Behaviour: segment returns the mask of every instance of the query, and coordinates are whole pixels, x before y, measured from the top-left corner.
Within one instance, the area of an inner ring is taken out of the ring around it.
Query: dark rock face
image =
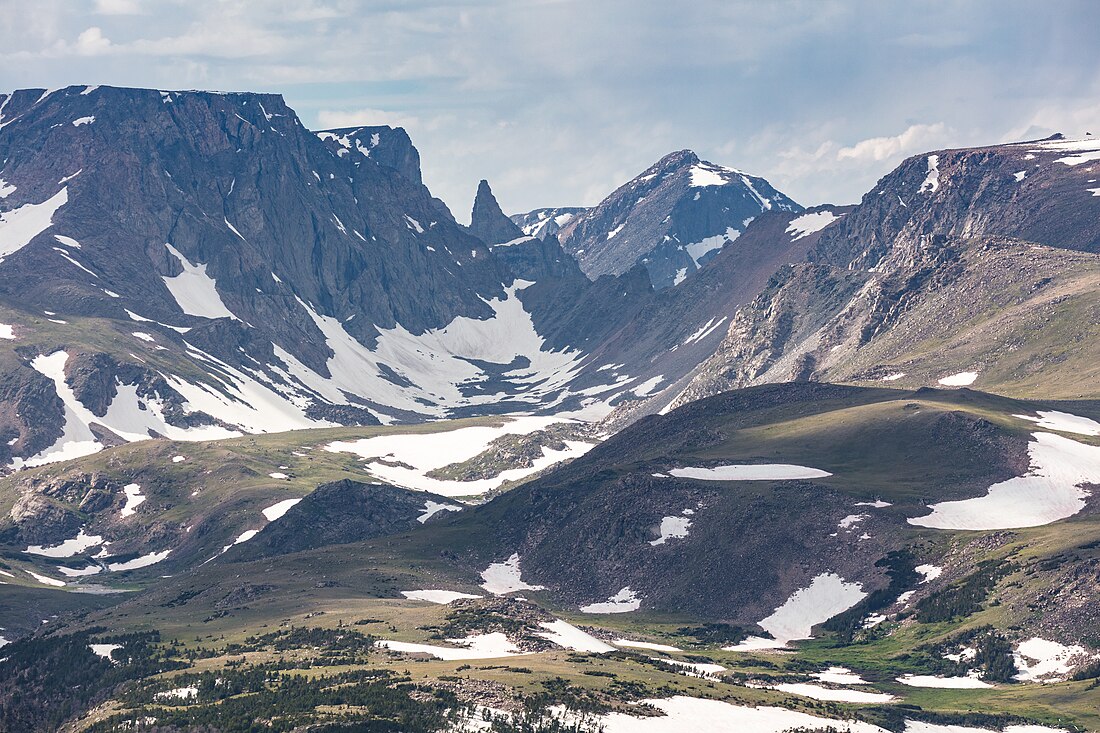
[[[1100,252],[1099,199],[1092,194],[1090,179],[1096,178],[1088,163],[1089,152],[1100,151],[1100,142],[1078,142],[1055,139],[982,148],[940,151],[907,159],[866,194],[852,215],[822,237],[811,259],[840,267],[871,268],[898,244],[910,244],[924,237],[939,236],[950,238],[981,236],[1011,237],[1061,248]]]
[[[385,126],[367,126],[366,127],[334,129],[319,132],[317,136],[340,147],[336,148],[338,156],[349,155],[353,150],[369,158],[380,166],[392,169],[416,185],[422,183],[419,153],[404,129]],[[340,148],[346,152],[341,155]]]
[[[453,506],[453,500],[422,492],[405,490],[386,485],[343,480],[319,486],[290,509],[279,520],[268,525],[250,541],[235,548],[233,559],[249,560],[286,554],[331,545],[355,542],[410,530],[421,525],[417,518],[426,513],[426,501]]]
[[[526,237],[492,247],[492,253],[500,260],[520,279],[537,282],[552,279],[572,283],[584,283],[588,282],[575,259],[565,252],[555,236],[550,235],[543,239]]]
[[[416,155],[403,132],[389,131],[384,143],[375,128],[313,135],[277,96],[180,93],[100,88],[86,94],[75,87],[52,93],[28,108],[21,92],[8,105],[0,152],[6,159],[2,176],[17,189],[2,202],[7,209],[48,200],[63,189],[69,202],[57,210],[51,228],[5,259],[2,294],[24,304],[128,320],[124,308],[161,322],[208,326],[183,312],[161,278],[183,274],[183,262],[163,245],[167,242],[192,263],[203,263],[229,313],[323,374],[326,351],[321,333],[298,300],[341,320],[357,315],[347,330],[368,344],[377,330],[400,323],[414,332],[444,325],[458,315],[491,316],[481,297],[499,296],[505,277],[478,241],[462,233],[443,206],[420,185]],[[62,245],[68,256],[98,275],[89,275],[55,250],[57,234],[74,239],[80,248]],[[117,286],[118,299],[101,292],[103,282]],[[216,339],[241,339],[223,331]]]
[[[669,154],[634,179],[618,189],[597,206],[578,215],[563,225],[558,235],[566,250],[577,258],[586,274],[593,277],[605,274],[622,274],[638,263],[645,266],[656,288],[669,287],[685,279],[724,246],[737,238],[754,218],[767,211],[801,211],[801,207],[771,186],[766,180],[700,160],[695,153],[685,150]]]

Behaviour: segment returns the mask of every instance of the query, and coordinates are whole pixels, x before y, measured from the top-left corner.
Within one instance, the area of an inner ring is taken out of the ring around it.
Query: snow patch
[[[63,575],[67,577],[81,577],[93,575],[100,573],[102,571],[102,567],[95,565],[90,565],[79,569],[70,568],[62,566],[57,566],[57,570]]]
[[[59,192],[44,202],[37,204],[25,204],[15,209],[0,214],[0,261],[21,249],[37,236],[52,226],[54,214],[68,202],[67,188],[62,188]]]
[[[966,371],[944,377],[938,380],[939,385],[954,387],[968,386],[974,383],[978,376],[977,372]]]
[[[668,471],[672,476],[710,481],[782,480],[805,479],[826,477],[833,474],[819,469],[790,464],[737,464],[719,466],[711,468],[690,467],[676,468]]]
[[[832,666],[821,672],[815,673],[811,676],[824,683],[843,685],[866,685],[870,683],[848,668],[837,666]]]
[[[161,277],[176,302],[185,314],[210,319],[227,318],[239,320],[228,310],[217,291],[215,280],[206,273],[207,265],[202,263],[192,263],[170,244],[166,244],[167,249],[180,263],[183,269],[182,274],[171,277]]]
[[[580,612],[592,614],[613,614],[624,613],[638,610],[641,605],[641,597],[628,586],[622,588],[614,595],[608,598],[606,602],[599,602],[580,607]]]
[[[923,576],[922,583],[927,583],[939,578],[943,571],[944,568],[929,564],[924,564],[914,567],[915,571]]]
[[[408,599],[425,601],[438,604],[445,605],[460,599],[473,599],[482,598],[482,596],[446,590],[436,589],[426,589],[428,590],[401,591],[401,594]]]
[[[69,558],[81,553],[90,548],[103,544],[103,537],[96,535],[86,535],[83,526],[76,536],[53,546],[30,545],[24,552],[30,554],[53,558]]]
[[[732,651],[748,651],[772,648],[785,648],[790,641],[811,638],[813,627],[851,608],[866,596],[860,583],[849,583],[835,573],[823,573],[815,577],[808,587],[796,591],[772,614],[759,623],[760,627],[769,632],[774,639],[751,637],[739,644],[725,649]]]
[[[544,395],[562,390],[578,371],[583,354],[574,350],[551,351],[537,331],[516,292],[533,284],[519,279],[506,289],[504,298],[485,301],[495,315],[485,320],[460,316],[444,327],[414,335],[399,324],[389,329],[380,329],[374,349],[368,349],[347,332],[337,318],[318,314],[308,303],[300,303],[324,335],[333,354],[327,365],[331,377],[322,377],[276,345],[275,352],[296,379],[334,404],[348,404],[347,393],[364,396],[383,406],[441,417],[452,407],[498,403],[503,395],[472,391],[463,388],[485,377],[486,372],[477,362],[507,365],[520,361],[530,362],[499,375],[517,388],[516,401],[539,403]],[[404,387],[394,383],[391,375],[395,372],[412,384]]]
[[[518,553],[513,553],[507,560],[501,563],[492,563],[480,574],[483,580],[481,587],[495,595],[501,595],[524,590],[543,590],[545,586],[528,584],[521,579],[520,558]]]
[[[141,493],[141,486],[135,483],[124,486],[125,504],[120,511],[120,516],[125,517],[133,515],[139,505],[146,501],[147,497]]]
[[[927,158],[927,174],[920,188],[920,192],[935,193],[938,189],[940,184],[939,177],[939,170],[938,166],[939,160],[939,155],[929,155]]]
[[[651,394],[654,390],[664,379],[664,375],[658,375],[638,385],[631,390],[637,397],[645,397]]]
[[[336,441],[325,446],[325,451],[353,453],[368,461],[365,469],[378,479],[406,488],[427,491],[446,496],[466,496],[484,493],[499,487],[506,482],[518,480],[566,459],[579,457],[595,446],[588,443],[566,440],[564,451],[542,447],[542,457],[533,461],[531,466],[504,470],[495,477],[468,481],[438,479],[428,476],[433,470],[469,460],[486,450],[492,441],[504,435],[525,435],[561,421],[561,418],[527,416],[513,419],[498,427],[475,426],[430,433],[390,434],[352,441]]]
[[[793,242],[819,231],[835,221],[839,218],[833,211],[823,211],[804,214],[792,219],[785,232],[790,235]]]
[[[265,508],[262,511],[263,516],[269,521],[274,521],[280,518],[292,507],[302,500],[300,497],[283,500]]]
[[[498,658],[514,656],[523,653],[502,633],[496,633],[469,636],[461,639],[448,639],[447,641],[460,646],[458,648],[387,640],[376,641],[375,646],[393,651],[407,653],[423,653],[444,660],[469,660]]]
[[[1083,509],[1090,492],[1081,485],[1100,482],[1100,447],[1090,446],[1052,433],[1033,433],[1028,448],[1031,464],[1028,474],[991,485],[984,497],[930,504],[931,514],[907,520],[911,525],[941,529],[966,530],[986,530],[1020,528],[1045,525],[1074,515]]]
[[[870,692],[861,690],[837,689],[811,683],[779,683],[767,686],[770,689],[822,701],[855,703],[864,704],[886,703],[895,700],[894,696],[886,693]]]
[[[423,524],[427,522],[434,515],[442,511],[461,511],[463,507],[452,504],[448,504],[426,500],[423,513],[417,517],[417,521]]]
[[[108,563],[107,567],[112,572],[120,572],[143,568],[156,564],[164,560],[171,553],[171,549],[158,552],[153,552],[133,559],[128,561],[115,563]]]
[[[1014,417],[1036,423],[1040,427],[1051,430],[1074,433],[1083,435],[1094,436],[1100,435],[1100,423],[1091,419],[1058,411],[1037,411],[1038,418],[1025,415],[1014,415]]]
[[[1014,658],[1019,671],[1014,679],[1031,682],[1056,682],[1064,680],[1077,666],[1100,657],[1100,655],[1090,655],[1083,647],[1076,645],[1066,645],[1036,637],[1020,642],[1015,651]]]
[[[692,521],[689,517],[683,516],[668,516],[662,518],[660,526],[660,538],[650,541],[650,544],[654,546],[665,544],[670,539],[675,539],[684,538],[689,535],[689,531]]]
[[[112,652],[121,648],[121,645],[115,644],[92,644],[88,646],[92,652],[96,655],[112,661],[114,661],[111,656]]]
[[[39,582],[43,584],[55,587],[62,587],[67,584],[63,581],[38,574],[33,571],[27,570],[26,572]]]
[[[601,641],[578,628],[562,620],[556,620],[552,622],[544,622],[539,625],[548,631],[536,634],[563,648],[579,652],[601,654],[616,651],[615,647]]]
[[[923,688],[960,689],[972,689],[989,688],[993,686],[975,676],[947,677],[928,675],[914,675],[909,674],[896,678],[898,683],[909,686]]]
[[[838,529],[851,529],[855,524],[859,523],[868,518],[869,515],[863,514],[851,514],[853,515],[848,515],[841,519],[838,525]]]
[[[728,176],[737,174],[739,172],[733,170],[710,164],[699,163],[692,166],[690,170],[691,181],[690,187],[702,187],[723,186],[729,183]]]
[[[725,245],[734,241],[740,236],[741,231],[733,227],[727,227],[726,231],[703,239],[698,242],[686,245],[684,249],[692,259],[697,270],[700,266],[699,262],[702,257],[710,252],[721,249]]]
[[[682,345],[686,345],[700,341],[705,338],[727,320],[726,315],[716,321],[713,317],[705,324],[687,338]]]
[[[750,731],[754,733],[783,733],[792,729],[818,730],[832,727],[840,733],[886,733],[883,729],[869,723],[820,717],[780,707],[753,707],[736,705],[718,700],[680,696],[663,699],[653,699],[641,701],[660,709],[665,715],[654,717],[637,717],[622,713],[612,713],[598,719],[605,733],[683,733],[687,731]]]

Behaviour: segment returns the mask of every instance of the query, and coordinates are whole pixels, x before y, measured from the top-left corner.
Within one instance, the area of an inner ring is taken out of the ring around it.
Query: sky
[[[281,93],[310,129],[383,123],[407,128],[421,154],[425,183],[466,222],[479,178],[488,178],[506,213],[559,205],[592,205],[668,152],[690,147],[705,159],[761,175],[803,205],[854,202],[908,155],[934,150],[1042,137],[1059,131],[1074,137],[1100,129],[1100,3],[1090,0],[906,0],[647,0],[0,0],[0,90],[82,84]]]

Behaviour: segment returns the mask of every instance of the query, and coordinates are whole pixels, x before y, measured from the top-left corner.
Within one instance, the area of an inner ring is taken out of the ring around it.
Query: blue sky
[[[312,128],[359,124],[390,124],[406,126],[420,150],[426,184],[466,221],[478,179],[488,177],[506,212],[552,205],[593,204],[667,152],[690,147],[704,158],[761,175],[803,204],[854,201],[904,157],[931,149],[1100,130],[1100,3],[1083,0],[969,0],[661,1],[591,0],[417,0],[381,2],[331,0],[0,0],[0,88],[53,87],[80,83],[279,92]]]

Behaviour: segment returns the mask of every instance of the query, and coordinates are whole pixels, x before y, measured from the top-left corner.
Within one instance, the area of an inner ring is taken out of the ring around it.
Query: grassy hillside
[[[979,639],[999,650],[996,665],[1010,664],[1006,651],[1031,636],[1100,650],[1100,519],[1095,498],[1068,519],[1035,528],[988,531],[932,530],[905,521],[928,513],[927,503],[981,496],[991,484],[1026,472],[1034,423],[1014,416],[1054,409],[1100,418],[1100,405],[1028,403],[969,390],[895,390],[799,384],[754,388],[718,396],[639,423],[580,458],[476,508],[442,516],[423,528],[384,537],[250,560],[231,552],[199,567],[175,568],[171,578],[141,577],[138,592],[83,605],[84,617],[66,616],[45,626],[48,636],[86,629],[98,639],[131,632],[159,633],[158,647],[183,666],[164,677],[145,677],[140,693],[107,692],[91,721],[141,715],[166,703],[155,692],[188,686],[203,671],[275,670],[321,680],[351,672],[388,673],[467,703],[514,710],[555,701],[594,711],[629,709],[636,700],[684,694],[747,704],[778,704],[828,717],[856,717],[895,730],[903,718],[979,724],[998,729],[1017,719],[1098,729],[1095,679],[1041,684],[994,680],[984,689],[930,689],[897,683],[902,674],[959,676],[969,668],[944,656]],[[278,497],[308,492],[312,483],[361,474],[347,455],[305,450],[337,437],[379,433],[374,429],[262,436],[205,444],[127,445],[78,462],[81,471],[116,471],[143,466],[145,482],[165,481],[156,497],[180,497],[201,482],[210,514],[253,510]],[[764,634],[756,623],[824,570],[837,573],[877,598],[815,630],[814,640],[792,642],[795,653],[724,651],[746,636]],[[375,638],[446,646],[444,639],[501,631],[528,653],[502,659],[448,661],[367,649]],[[819,683],[812,675],[833,665],[847,666],[871,684],[857,688],[895,696],[889,704],[825,702],[759,685]],[[789,463],[826,470],[830,476],[794,481],[701,481],[670,476],[672,469],[747,463]],[[544,642],[539,622],[564,618],[606,641],[622,637],[676,647],[676,653],[624,648],[609,654],[576,653]],[[481,586],[480,571],[516,552],[522,559],[522,580],[548,588],[521,592],[527,603],[494,601]],[[579,606],[605,599],[627,585],[642,597],[639,610],[613,615],[581,613]],[[404,599],[400,591],[441,588],[485,597],[448,606]],[[661,518],[694,507],[688,534],[654,547]],[[714,677],[688,677],[652,656],[725,667]],[[173,715],[212,715],[213,697],[173,703]],[[330,720],[340,709],[318,702],[302,720]],[[925,583],[909,569],[918,564],[935,565],[941,574]],[[292,479],[273,483],[263,477],[280,465]],[[308,500],[296,515],[278,521],[309,521]],[[1100,437],[1071,434],[1082,445],[1100,445]],[[66,589],[33,591],[71,600]],[[346,648],[358,635],[367,636],[359,652]],[[852,513],[866,516],[847,529],[843,522]],[[873,627],[863,623],[875,614],[885,617]],[[900,551],[907,561],[883,564]],[[77,470],[77,464],[40,472]]]

